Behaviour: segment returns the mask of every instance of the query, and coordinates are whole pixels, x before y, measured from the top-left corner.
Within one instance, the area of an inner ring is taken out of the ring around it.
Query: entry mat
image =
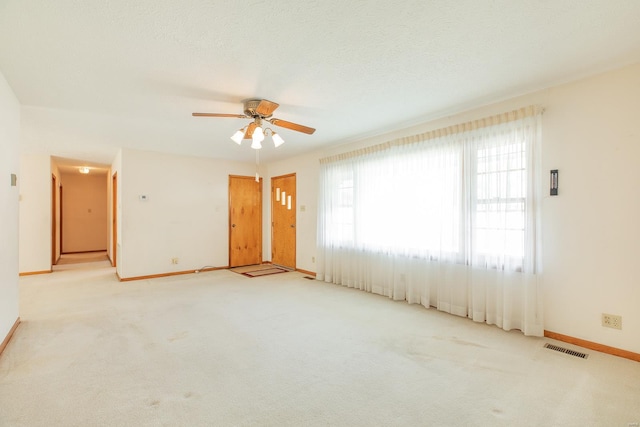
[[[293,271],[276,265],[268,264],[261,264],[257,265],[253,265],[231,268],[230,271],[249,277],[258,277],[275,274],[284,273],[291,271]]]

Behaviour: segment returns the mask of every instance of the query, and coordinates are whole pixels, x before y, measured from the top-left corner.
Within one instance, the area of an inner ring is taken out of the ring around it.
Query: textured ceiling
[[[281,103],[275,117],[317,128],[316,134],[310,136],[283,129],[280,133],[288,143],[276,149],[266,140],[261,155],[262,161],[289,157],[303,152],[424,121],[429,118],[530,91],[609,69],[640,61],[640,1],[634,0],[492,0],[299,1],[139,0],[0,0],[0,68],[23,106],[23,152],[45,152],[59,157],[110,164],[119,147],[251,161],[255,153],[246,144],[239,148],[228,137],[249,121],[190,117],[192,112],[242,113],[242,99],[258,97]]]

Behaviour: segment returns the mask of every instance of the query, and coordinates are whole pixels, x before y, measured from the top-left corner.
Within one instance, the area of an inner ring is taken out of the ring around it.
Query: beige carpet
[[[73,270],[91,270],[103,268],[111,268],[111,263],[105,251],[100,252],[95,252],[71,254],[62,254],[57,264],[53,266],[52,270],[55,272],[59,272]]]
[[[108,261],[107,251],[98,251],[96,252],[77,253],[69,254],[62,254],[59,260],[58,259],[57,265],[75,264],[82,263],[87,263],[104,261]]]
[[[250,280],[226,270],[119,284],[111,268],[72,270],[21,278],[21,325],[0,359],[0,426],[459,426],[627,426],[640,420],[640,363],[590,351],[586,360],[542,348],[545,341],[565,346],[557,341],[526,337],[472,321],[347,288],[304,279],[302,273],[279,274]]]

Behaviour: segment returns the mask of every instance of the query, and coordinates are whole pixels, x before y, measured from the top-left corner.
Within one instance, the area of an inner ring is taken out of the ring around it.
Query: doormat
[[[230,271],[249,277],[259,277],[263,276],[276,274],[289,272],[290,270],[277,266],[269,264],[262,264],[260,265],[255,265],[239,267],[230,269]]]

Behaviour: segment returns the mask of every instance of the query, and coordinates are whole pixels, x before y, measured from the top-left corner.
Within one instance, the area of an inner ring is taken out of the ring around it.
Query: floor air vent
[[[315,280],[315,277],[305,276],[302,278],[310,280]]]
[[[588,354],[572,350],[554,345],[553,344],[545,343],[544,347],[549,349],[567,354],[573,356],[585,359],[588,358]]]

